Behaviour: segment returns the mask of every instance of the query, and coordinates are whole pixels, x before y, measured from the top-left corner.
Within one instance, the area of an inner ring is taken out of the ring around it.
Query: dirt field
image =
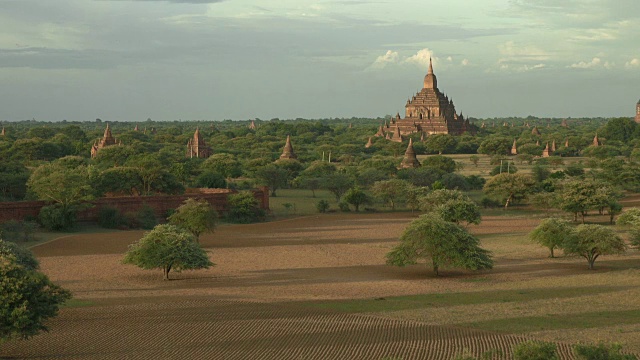
[[[516,217],[485,217],[482,224],[471,229],[495,255],[496,267],[490,271],[475,273],[445,269],[442,277],[434,277],[423,265],[401,268],[384,266],[384,257],[414,215],[403,213],[358,215],[329,214],[261,224],[219,227],[214,234],[203,236],[201,242],[217,266],[207,270],[171,274],[174,281],[162,281],[162,271],[146,271],[119,263],[128,245],[142,236],[138,231],[68,236],[33,248],[49,278],[73,292],[76,304],[62,310],[59,317],[50,322],[51,332],[26,341],[9,342],[0,346],[0,357],[46,359],[300,359],[450,359],[464,351],[476,354],[495,348],[507,350],[527,336],[559,342],[564,359],[570,359],[570,343],[601,340],[622,342],[629,351],[640,352],[640,255],[634,250],[623,256],[605,256],[596,262],[597,271],[587,271],[584,259],[570,258],[548,259],[546,250],[530,244],[525,235],[540,219]],[[593,325],[590,321],[595,317],[601,320]]]

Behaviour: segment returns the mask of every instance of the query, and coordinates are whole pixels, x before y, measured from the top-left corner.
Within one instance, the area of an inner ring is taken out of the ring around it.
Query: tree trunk
[[[433,266],[433,270],[436,276],[439,276],[439,270],[438,272],[439,268],[437,262],[434,260],[432,260]]]
[[[164,266],[163,271],[164,276],[163,280],[169,280],[169,273],[171,269],[171,265],[169,265],[165,267]]]
[[[581,213],[582,220],[582,224],[585,224],[585,217],[586,213],[587,212],[583,211]]]
[[[312,197],[315,198],[316,197],[315,190],[316,189],[311,189],[312,191]]]
[[[273,197],[277,197],[276,193],[276,189],[274,188],[271,192],[271,196]]]
[[[511,195],[507,198],[504,209],[506,210],[508,207],[512,197],[512,195]]]
[[[550,250],[551,256],[549,257],[553,258],[555,257],[554,254],[554,247],[551,247]]]

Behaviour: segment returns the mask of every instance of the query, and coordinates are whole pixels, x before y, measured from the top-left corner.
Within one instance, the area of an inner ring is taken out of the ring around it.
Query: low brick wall
[[[226,192],[198,191],[193,189],[188,194],[182,195],[143,196],[129,197],[121,197],[101,198],[91,202],[94,206],[78,213],[77,219],[81,221],[97,221],[97,217],[101,208],[108,207],[115,208],[123,213],[132,212],[136,212],[144,206],[148,206],[155,210],[157,217],[166,217],[168,210],[178,208],[187,198],[203,199],[207,201],[220,213],[225,213],[228,209],[227,195],[235,192],[230,191]],[[42,207],[47,204],[43,201],[27,201],[23,202],[0,202],[0,223],[10,220],[23,220],[27,217],[37,217]],[[258,201],[262,209],[269,210],[269,192],[267,187],[253,190],[254,196]]]

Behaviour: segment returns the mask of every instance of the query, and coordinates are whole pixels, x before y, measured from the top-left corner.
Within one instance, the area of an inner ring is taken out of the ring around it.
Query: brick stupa
[[[94,143],[91,149],[91,158],[95,158],[100,150],[104,148],[109,146],[116,145],[116,140],[113,136],[109,124],[107,124],[103,136],[99,141]]]
[[[283,149],[283,153],[281,154],[279,159],[297,159],[297,157],[294,151],[291,142],[290,137],[288,134],[285,145]]]
[[[416,156],[416,154],[413,147],[412,140],[410,137],[408,146],[405,152],[404,157],[400,165],[400,168],[404,169],[405,168],[416,168],[420,166],[421,165]]]

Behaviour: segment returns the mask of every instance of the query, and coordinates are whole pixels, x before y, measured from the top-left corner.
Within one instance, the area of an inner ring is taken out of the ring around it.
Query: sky
[[[478,118],[509,116],[567,117],[633,117],[640,94],[640,0],[621,0],[253,0],[0,0],[0,121],[15,121],[33,118],[44,121],[82,121],[98,119],[117,121],[224,120],[359,117],[379,117],[403,111],[407,99],[420,89],[431,56],[440,90],[452,98],[459,113]]]

